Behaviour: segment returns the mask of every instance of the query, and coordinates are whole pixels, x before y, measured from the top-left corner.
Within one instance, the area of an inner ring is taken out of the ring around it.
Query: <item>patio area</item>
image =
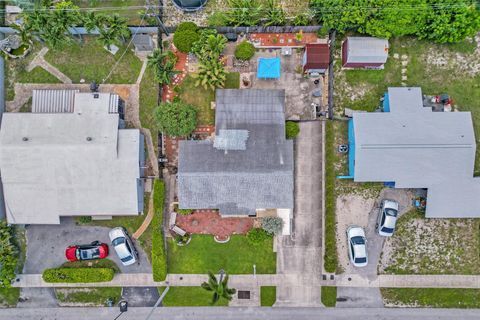
[[[193,234],[210,234],[216,236],[217,238],[224,239],[234,234],[246,234],[249,230],[253,228],[254,220],[255,219],[246,217],[242,218],[235,217],[229,218],[222,218],[216,210],[197,210],[189,215],[177,215],[175,224],[187,232]]]

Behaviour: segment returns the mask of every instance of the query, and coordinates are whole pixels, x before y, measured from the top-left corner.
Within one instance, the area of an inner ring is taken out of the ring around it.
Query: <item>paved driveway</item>
[[[77,226],[72,218],[61,218],[61,224],[57,225],[30,225],[26,227],[27,247],[27,256],[23,272],[26,273],[42,273],[44,269],[57,267],[67,261],[65,258],[65,249],[68,245],[77,244],[85,244],[97,240],[105,243],[110,244],[108,233],[110,229],[105,227],[85,226]],[[137,242],[136,247],[139,253],[140,263],[126,267],[123,266],[110,245],[110,257],[120,268],[123,273],[149,273],[152,269],[145,253]]]
[[[158,291],[156,287],[124,287],[122,293],[122,299],[128,301],[128,307],[153,307],[159,298],[160,296]]]
[[[322,130],[323,122],[300,122],[300,133],[295,142],[295,189],[294,232],[293,237],[285,236],[277,238],[277,273],[299,276],[304,280],[299,282],[292,276],[292,281],[288,281],[277,287],[277,301],[275,306],[320,306],[320,288],[319,281],[321,273],[322,253],[321,247],[322,225]]]

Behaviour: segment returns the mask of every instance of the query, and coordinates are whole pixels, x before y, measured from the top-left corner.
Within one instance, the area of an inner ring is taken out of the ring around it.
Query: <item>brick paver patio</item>
[[[222,218],[219,213],[213,210],[198,210],[189,215],[177,215],[176,223],[179,227],[188,232],[194,234],[211,234],[223,239],[233,234],[245,234],[253,227],[254,219],[252,218],[239,218],[235,217],[229,218]]]

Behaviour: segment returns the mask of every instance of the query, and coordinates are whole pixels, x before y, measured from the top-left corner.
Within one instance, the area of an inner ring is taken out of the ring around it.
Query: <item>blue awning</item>
[[[257,78],[273,79],[277,79],[280,78],[281,66],[281,62],[280,58],[259,58],[258,61],[257,74]]]

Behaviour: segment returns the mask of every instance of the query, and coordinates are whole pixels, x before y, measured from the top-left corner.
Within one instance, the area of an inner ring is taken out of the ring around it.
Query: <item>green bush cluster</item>
[[[175,136],[180,137],[187,136],[195,130],[197,123],[197,112],[195,107],[191,105],[183,103],[182,101],[174,99],[174,101],[161,103],[155,110],[154,115],[159,129],[163,132],[170,136]]]
[[[240,60],[247,60],[251,59],[254,55],[255,53],[255,49],[254,45],[247,41],[244,41],[237,45],[237,46],[235,50],[235,57]]]
[[[263,243],[272,237],[272,235],[266,231],[260,228],[254,228],[249,231],[246,236],[247,240],[250,245],[257,246],[261,245]]]
[[[174,34],[173,38],[173,42],[176,48],[180,51],[184,53],[190,52],[194,43],[199,40],[200,36],[198,32],[198,28],[196,24],[192,22],[182,22],[177,28]]]
[[[15,269],[17,265],[18,259],[18,252],[17,248],[14,244],[13,239],[13,228],[7,224],[6,220],[0,220],[0,282],[0,287],[10,288],[11,282],[15,277]]]
[[[163,216],[165,189],[164,182],[160,180],[155,180],[154,184],[153,195],[154,209],[155,213],[151,223],[153,228],[151,260],[152,261],[153,277],[154,281],[165,281],[167,274],[167,264],[162,224]]]
[[[261,225],[263,230],[270,234],[277,235],[281,233],[283,226],[283,219],[279,217],[264,217],[263,219],[262,217]]]
[[[288,139],[292,139],[296,138],[300,131],[300,130],[299,126],[297,122],[289,121],[287,121],[285,126],[286,132],[286,138]]]
[[[115,273],[113,269],[109,268],[63,268],[62,267],[58,268],[46,269],[43,273],[42,277],[45,282],[54,283],[84,283],[103,282],[107,282],[112,280]]]
[[[194,210],[192,209],[181,209],[177,208],[176,211],[178,214],[183,215],[191,215],[189,214],[193,213]]]

